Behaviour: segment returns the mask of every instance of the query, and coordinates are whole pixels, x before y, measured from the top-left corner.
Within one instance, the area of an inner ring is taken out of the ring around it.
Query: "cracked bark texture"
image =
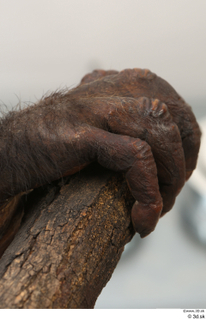
[[[12,242],[5,252],[0,261],[0,308],[93,308],[96,300],[103,288],[109,280],[120,258],[126,243],[130,241],[134,234],[130,217],[130,213],[134,200],[131,196],[122,174],[116,174],[97,165],[93,164],[81,172],[64,180],[58,181],[48,186],[39,188],[24,197],[23,201],[25,214],[20,229]]]

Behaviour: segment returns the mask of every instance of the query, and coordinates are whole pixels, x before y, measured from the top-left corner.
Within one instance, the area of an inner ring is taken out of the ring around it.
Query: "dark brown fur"
[[[200,130],[191,109],[168,83],[147,70],[135,69],[128,69],[121,72],[97,70],[90,74],[85,76],[78,87],[67,92],[57,92],[43,99],[36,104],[25,109],[11,112],[1,120],[0,127],[0,201],[2,209],[0,213],[0,238],[4,238],[15,210],[5,210],[6,206],[11,208],[11,201],[18,195],[28,190],[55,180],[63,176],[74,173],[92,162],[97,161],[102,165],[112,170],[124,172],[131,191],[136,200],[132,212],[132,219],[135,230],[143,237],[150,233],[154,228],[160,216],[171,209],[177,195],[195,168],[200,144]]]

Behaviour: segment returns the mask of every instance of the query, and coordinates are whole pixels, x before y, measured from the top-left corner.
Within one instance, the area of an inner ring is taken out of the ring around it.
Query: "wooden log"
[[[0,261],[0,308],[93,308],[96,300],[103,288],[109,280],[120,258],[126,243],[130,241],[134,234],[130,217],[131,207],[134,202],[123,176],[105,169],[96,164],[92,164],[86,169],[75,175],[47,186],[39,188],[25,196],[24,203],[25,214],[20,229],[12,242],[5,252]]]

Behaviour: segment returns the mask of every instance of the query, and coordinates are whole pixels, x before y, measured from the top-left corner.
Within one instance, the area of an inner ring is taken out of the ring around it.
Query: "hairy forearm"
[[[57,92],[47,97],[42,98],[39,102],[25,109],[10,113],[0,122],[0,226],[3,231],[5,225],[4,220],[8,222],[15,209],[4,211],[5,205],[12,205],[12,198],[26,191],[53,181],[59,178],[79,171],[91,162],[98,161],[102,166],[115,171],[124,172],[129,188],[136,201],[133,207],[131,216],[135,230],[143,237],[153,231],[159,218],[165,213],[171,209],[180,190],[195,168],[200,144],[200,130],[192,110],[167,82],[147,70],[135,69],[128,69],[121,72],[98,70],[84,77],[80,85],[72,90],[64,92]]]
[[[1,120],[0,131],[0,157],[1,161],[0,184],[0,200],[1,202],[10,197],[27,190],[51,181],[57,174],[56,154],[58,150],[58,144],[54,147],[57,137],[57,135],[53,129],[49,129],[49,123],[54,124],[48,118],[50,106],[47,110],[42,109],[40,113],[39,106],[35,106],[19,111],[9,113],[5,118]]]
[[[58,179],[63,176],[77,172],[91,162],[90,157],[93,162],[95,157],[92,151],[90,152],[92,138],[93,140],[92,127],[88,124],[85,125],[81,119],[84,115],[81,112],[81,104],[77,105],[75,101],[71,102],[68,95],[60,93],[56,93],[25,109],[8,113],[4,119],[1,119],[0,130],[0,163],[1,167],[0,176],[0,203],[4,203],[5,200],[18,194]],[[85,138],[85,131],[92,133]],[[93,122],[91,116],[89,121]]]

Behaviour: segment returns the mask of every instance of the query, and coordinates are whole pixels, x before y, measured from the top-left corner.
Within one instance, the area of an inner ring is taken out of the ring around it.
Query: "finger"
[[[129,86],[126,86],[125,91],[122,86],[120,90],[123,90],[123,94],[128,94],[128,90],[131,96],[137,98],[141,96],[145,96],[151,98],[160,100],[166,104],[172,117],[174,122],[178,126],[181,136],[185,159],[186,167],[186,179],[188,179],[196,166],[200,143],[201,132],[198,124],[190,106],[188,105],[168,82],[146,69],[128,69],[116,76],[120,78],[117,81],[121,83],[121,78],[125,83],[125,78]]]
[[[167,105],[156,99],[149,99],[143,98],[140,105],[147,114],[145,121],[146,123],[147,133],[146,140],[150,146],[156,163],[158,175],[160,190],[163,200],[164,208],[163,206],[162,214],[168,212],[173,206],[177,197],[185,182],[185,160],[181,137],[177,125],[173,122],[167,107]]]
[[[150,145],[156,163],[161,194],[163,199],[163,213],[168,212],[174,204],[176,197],[179,193],[185,182],[185,161],[180,134],[178,128],[172,119],[168,110],[167,106],[163,103],[156,99],[141,98],[137,99],[125,98],[119,101],[120,106],[118,109],[116,105],[110,113],[108,122],[109,130],[113,132],[139,138],[146,141]]]
[[[129,187],[133,196],[137,200],[134,205],[132,211],[132,220],[135,230],[139,233],[141,237],[144,237],[154,230],[157,223],[160,217],[163,205],[161,196],[159,190],[156,165],[149,145],[145,142],[139,139],[135,139],[130,137],[113,134],[102,130],[97,130],[95,136],[95,145],[93,141],[93,146],[96,150],[97,161],[103,166],[111,170],[125,172],[125,176]]]
[[[149,87],[148,97],[156,98],[160,100],[166,104],[173,119],[173,120],[177,125],[179,129],[182,141],[183,148],[185,157],[186,169],[186,179],[188,179],[196,166],[197,160],[200,144],[201,132],[198,124],[190,106],[185,102],[170,84],[161,78],[153,74],[153,78]]]
[[[108,131],[144,140],[150,145],[157,167],[160,189],[164,204],[163,213],[168,212],[174,204],[176,198],[184,184],[185,180],[185,164],[184,153],[182,147],[182,143],[179,131],[170,114],[166,105],[157,99],[141,98],[136,99],[132,98],[112,97],[104,97],[100,98],[96,97],[88,99],[79,99],[76,109],[81,108],[83,114],[85,109],[84,117],[90,125],[101,128]]]
[[[92,83],[88,83],[73,90],[71,94],[75,96],[82,97],[88,96],[92,97],[96,96],[100,97],[107,96],[114,96],[138,98],[143,96],[155,99],[156,98],[168,105],[169,111],[178,127],[181,135],[186,165],[186,178],[190,178],[189,177],[196,166],[198,153],[199,151],[201,133],[195,117],[191,109],[179,95],[170,84],[153,73],[146,69],[127,69],[120,72],[98,80]]]
[[[153,231],[160,217],[163,205],[161,196],[159,190],[156,165],[150,147],[145,141],[127,136],[123,136],[118,134],[114,134],[98,128],[90,126],[84,128],[78,129],[78,135],[75,135],[71,140],[71,135],[66,133],[66,128],[63,135],[63,137],[70,151],[74,147],[77,152],[68,154],[67,161],[63,163],[65,167],[61,166],[62,175],[76,172],[82,167],[94,161],[111,170],[119,172],[124,172],[127,182],[132,194],[137,201],[132,210],[132,219],[135,230],[143,237]]]

